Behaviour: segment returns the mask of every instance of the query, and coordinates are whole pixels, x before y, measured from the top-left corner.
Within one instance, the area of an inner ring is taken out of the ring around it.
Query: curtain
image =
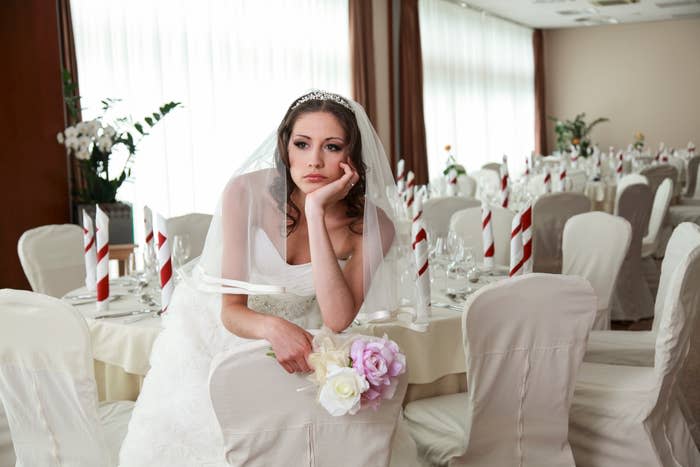
[[[84,118],[89,119],[100,114],[100,99],[120,98],[113,113],[114,117],[128,114],[140,120],[166,101],[180,101],[185,106],[174,111],[155,127],[138,147],[132,171],[133,181],[122,186],[117,198],[134,203],[135,219],[140,219],[142,205],[147,204],[166,217],[195,211],[212,212],[223,187],[234,171],[276,127],[293,99],[315,87],[349,96],[350,70],[348,31],[348,2],[333,0],[281,0],[260,2],[256,0],[205,0],[196,2],[181,0],[121,0],[71,0]],[[136,222],[136,238],[141,238],[141,222]]]
[[[424,93],[423,68],[421,64],[421,27],[419,23],[419,15],[418,0],[404,0],[400,2],[399,23],[399,137],[399,158],[404,158],[406,162],[406,171],[412,170],[416,177],[416,183],[423,184],[428,183],[428,161],[426,151],[426,129],[424,121]]]
[[[352,77],[352,97],[364,107],[371,122],[376,126],[376,112],[377,106],[376,95],[374,53],[372,0],[349,0],[349,34]]]
[[[534,147],[535,153],[545,155],[547,154],[546,124],[547,122],[545,106],[545,79],[543,31],[538,29],[533,31],[532,39],[533,43],[534,79],[535,113],[535,142]]]
[[[457,159],[468,171],[480,168],[484,163],[501,160],[503,153],[508,155],[511,175],[518,175],[524,168],[524,161],[534,148],[534,71],[532,41],[532,29],[486,15],[444,0],[421,0],[419,5],[424,79],[424,101],[427,148],[431,178],[440,176],[446,161],[445,145],[450,144]]]

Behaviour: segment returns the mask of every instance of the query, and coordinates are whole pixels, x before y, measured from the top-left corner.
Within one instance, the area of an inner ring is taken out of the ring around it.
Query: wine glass
[[[191,251],[189,234],[178,234],[173,236],[172,257],[174,267],[178,270],[184,266],[190,258]]]

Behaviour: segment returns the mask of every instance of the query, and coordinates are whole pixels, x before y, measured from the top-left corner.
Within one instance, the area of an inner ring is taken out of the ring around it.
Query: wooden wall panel
[[[0,287],[29,288],[19,262],[16,245],[21,234],[26,230],[40,225],[69,222],[69,207],[67,165],[64,148],[56,142],[56,134],[64,125],[56,0],[1,0],[0,5],[0,120],[0,204]]]

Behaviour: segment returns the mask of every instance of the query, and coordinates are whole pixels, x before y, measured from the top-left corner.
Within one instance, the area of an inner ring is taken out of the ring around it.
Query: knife
[[[150,310],[136,310],[134,311],[129,311],[116,313],[104,314],[98,315],[91,318],[93,319],[114,318],[118,317],[122,317],[134,315],[144,313],[148,313],[152,311]]]

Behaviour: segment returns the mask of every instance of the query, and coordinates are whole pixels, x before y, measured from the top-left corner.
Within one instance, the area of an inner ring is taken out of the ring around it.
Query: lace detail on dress
[[[284,295],[250,295],[248,298],[248,307],[256,311],[270,315],[278,316],[297,324],[299,320],[309,314],[316,307],[316,299],[315,295],[305,297]]]

